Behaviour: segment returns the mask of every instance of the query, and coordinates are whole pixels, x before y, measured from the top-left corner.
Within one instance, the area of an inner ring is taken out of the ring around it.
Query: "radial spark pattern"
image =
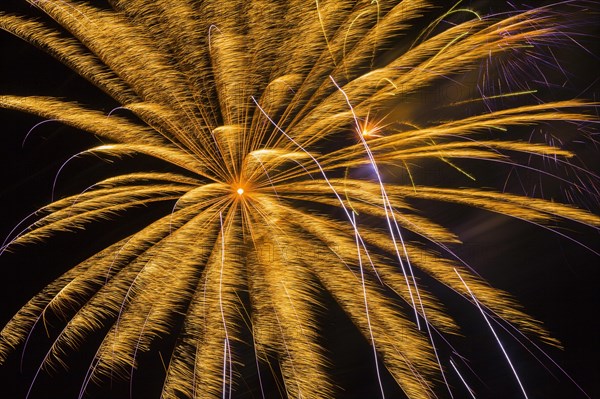
[[[442,337],[459,333],[459,328],[424,281],[446,286],[481,310],[484,321],[507,323],[539,340],[555,343],[539,323],[527,316],[507,293],[491,287],[452,255],[451,246],[460,243],[456,234],[424,215],[418,204],[444,202],[479,208],[542,225],[562,219],[599,227],[599,217],[570,205],[479,187],[477,172],[460,167],[463,159],[514,164],[527,157],[560,162],[574,155],[549,143],[528,141],[523,126],[588,121],[583,103],[577,100],[540,102],[534,90],[514,77],[543,58],[543,50],[561,40],[562,27],[551,7],[490,16],[455,7],[443,12],[424,1],[176,1],[112,0],[108,8],[71,0],[30,2],[49,18],[35,19],[0,13],[1,28],[45,50],[113,98],[119,106],[109,113],[57,98],[1,95],[0,107],[27,112],[92,133],[101,142],[79,154],[114,160],[141,154],[162,161],[164,169],[119,173],[102,179],[84,191],[51,202],[12,233],[1,251],[47,239],[57,232],[84,229],[95,221],[127,215],[128,210],[164,202],[170,210],[69,270],[27,303],[0,332],[0,362],[26,343],[31,330],[40,329],[49,315],[66,320],[41,362],[40,368],[68,363],[69,355],[99,330],[106,332],[82,384],[132,373],[139,355],[176,330],[180,334],[169,356],[162,397],[219,397],[243,390],[240,380],[244,367],[256,362],[256,385],[263,373],[276,373],[282,381],[281,394],[296,398],[334,397],[338,391],[329,376],[333,365],[321,338],[320,318],[327,298],[333,298],[372,347],[376,372],[388,371],[408,398],[427,398],[447,394],[444,374],[456,366],[435,351]],[[452,82],[461,82],[466,75],[479,81],[450,103],[427,90]],[[425,170],[448,170],[464,178],[466,189],[432,180]],[[414,107],[428,107],[427,118]]]

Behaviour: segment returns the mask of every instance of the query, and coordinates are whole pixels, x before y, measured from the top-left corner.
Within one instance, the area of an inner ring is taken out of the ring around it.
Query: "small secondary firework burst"
[[[105,7],[72,0],[30,1],[48,20],[0,13],[0,27],[49,53],[113,98],[118,105],[109,113],[53,97],[0,95],[0,107],[31,113],[94,134],[101,142],[73,156],[93,155],[111,160],[138,155],[158,159],[151,170],[118,172],[73,195],[55,200],[15,227],[0,251],[49,239],[54,233],[82,229],[101,219],[115,219],[134,208],[167,202],[169,209],[137,229],[69,270],[28,302],[0,332],[0,363],[26,344],[32,331],[43,328],[48,317],[65,321],[62,329],[49,345],[37,371],[69,362],[69,354],[100,330],[104,334],[82,384],[82,396],[91,382],[131,374],[141,353],[175,331],[180,334],[167,358],[162,397],[230,397],[240,390],[244,365],[255,364],[257,385],[270,372],[281,380],[280,395],[297,398],[333,397],[340,395],[330,377],[334,365],[324,349],[319,320],[326,294],[338,304],[372,348],[375,371],[389,373],[408,398],[428,398],[453,392],[445,373],[456,372],[465,383],[455,364],[435,348],[460,330],[426,281],[448,287],[479,310],[484,325],[494,334],[517,383],[527,393],[496,332],[502,325],[549,343],[556,343],[538,322],[527,316],[506,293],[490,286],[452,254],[451,247],[460,241],[452,231],[428,218],[419,205],[426,201],[472,206],[542,225],[562,219],[598,228],[600,218],[574,206],[482,187],[475,172],[461,166],[464,159],[515,165],[524,157],[563,162],[574,154],[549,142],[535,142],[519,136],[525,126],[590,120],[585,104],[578,100],[541,102],[534,89],[515,79],[529,65],[545,61],[542,51],[564,33],[551,7],[487,16],[456,6],[443,12],[424,1],[177,1],[113,0]],[[427,94],[451,80],[466,87],[464,76],[475,77],[478,82],[452,101]],[[426,169],[448,169],[470,181],[461,189],[423,174]],[[518,106],[510,106],[512,97],[520,98]]]

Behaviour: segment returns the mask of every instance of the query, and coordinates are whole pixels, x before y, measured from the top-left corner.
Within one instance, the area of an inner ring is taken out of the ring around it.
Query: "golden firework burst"
[[[176,321],[184,314],[183,329],[169,359],[161,397],[220,397],[236,390],[243,365],[255,361],[258,374],[274,372],[283,380],[282,394],[296,398],[334,397],[337,389],[330,379],[331,364],[321,340],[320,318],[324,291],[334,299],[371,346],[377,373],[385,367],[408,398],[433,398],[450,364],[436,353],[435,336],[458,334],[460,330],[435,294],[419,281],[435,280],[473,303],[493,331],[490,319],[502,320],[541,340],[556,343],[539,323],[526,315],[508,294],[492,287],[451,256],[447,246],[460,243],[456,234],[425,216],[416,204],[426,201],[467,205],[543,225],[562,218],[598,228],[600,217],[570,205],[479,187],[473,172],[462,167],[460,160],[471,159],[516,163],[520,153],[542,159],[571,157],[573,153],[546,143],[521,140],[519,127],[553,122],[590,120],[580,100],[536,102],[530,90],[508,88],[487,97],[469,92],[454,101],[426,98],[417,106],[432,107],[426,118],[417,117],[409,100],[482,67],[509,68],[511,58],[553,43],[561,27],[551,9],[534,9],[487,17],[457,6],[441,13],[425,1],[214,1],[112,0],[110,9],[72,0],[29,2],[50,19],[46,21],[0,13],[1,28],[45,50],[113,98],[120,111],[111,113],[52,97],[1,95],[0,107],[27,112],[94,134],[102,142],[83,151],[104,158],[142,155],[160,160],[165,169],[118,173],[101,179],[83,192],[55,200],[40,210],[36,221],[16,231],[0,250],[49,239],[56,232],[84,229],[92,222],[118,216],[135,207],[172,203],[172,209],[72,268],[24,305],[0,333],[0,361],[5,361],[50,314],[66,319],[39,366],[61,365],[91,335],[104,328],[106,332],[83,383],[115,375],[129,376],[140,353],[152,350],[152,344],[176,330]],[[444,181],[433,184],[419,173],[433,162],[475,181],[469,188],[458,188]],[[516,96],[523,100],[517,107],[492,101]],[[459,117],[446,118],[448,107],[460,108]],[[484,84],[497,77],[489,68]],[[493,106],[468,109],[473,102]],[[424,24],[426,13],[437,15]]]

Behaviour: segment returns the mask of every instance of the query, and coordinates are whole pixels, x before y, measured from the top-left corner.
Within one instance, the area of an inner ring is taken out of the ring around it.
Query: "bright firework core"
[[[250,187],[249,186],[247,182],[240,179],[231,183],[231,187],[233,194],[239,196],[237,197],[247,196],[248,191]]]

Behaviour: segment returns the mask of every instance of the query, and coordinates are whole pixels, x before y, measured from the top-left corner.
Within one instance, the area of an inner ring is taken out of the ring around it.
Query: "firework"
[[[567,165],[574,154],[549,135],[544,141],[528,137],[532,129],[570,126],[573,132],[592,119],[589,105],[577,99],[538,100],[542,93],[519,80],[526,68],[546,62],[544,51],[569,36],[552,7],[487,16],[458,6],[442,11],[423,1],[307,1],[264,2],[110,1],[110,9],[70,0],[31,2],[42,19],[0,13],[0,27],[49,53],[112,98],[108,111],[53,97],[1,95],[0,107],[25,112],[93,134],[98,140],[63,162],[53,183],[53,201],[19,223],[0,248],[14,251],[110,220],[117,224],[143,212],[141,222],[49,284],[10,320],[0,334],[0,363],[18,350],[25,351],[33,332],[55,328],[33,375],[31,388],[44,370],[63,366],[87,342],[101,336],[81,383],[80,397],[95,383],[121,377],[132,379],[140,357],[159,346],[165,369],[162,397],[229,397],[247,392],[244,383],[260,387],[255,392],[267,396],[262,380],[269,380],[283,397],[339,397],[323,333],[325,308],[338,306],[368,343],[381,397],[386,395],[384,379],[389,376],[408,398],[427,398],[473,391],[448,349],[460,329],[439,298],[438,289],[454,293],[477,312],[483,329],[493,335],[509,380],[527,398],[527,391],[498,332],[504,330],[520,339],[559,345],[539,322],[528,316],[508,294],[489,285],[454,253],[461,241],[454,232],[427,215],[431,203],[445,203],[482,209],[550,228],[559,220],[598,228],[600,217],[574,206],[502,189],[492,190],[472,166],[482,162],[544,174],[539,164]],[[117,161],[132,157],[133,162],[103,175],[86,188],[62,197],[54,193],[64,171],[80,158]],[[572,188],[586,195],[590,174],[581,169]],[[464,89],[452,99],[433,91],[451,84]],[[442,169],[463,179],[458,186],[438,177]],[[448,382],[447,373],[462,384],[458,389]]]

